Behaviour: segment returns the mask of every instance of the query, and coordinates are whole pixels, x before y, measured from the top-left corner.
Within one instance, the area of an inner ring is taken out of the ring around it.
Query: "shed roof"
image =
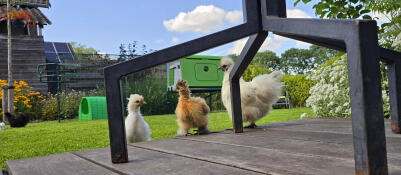
[[[41,25],[43,25],[52,24],[50,20],[38,9],[36,8],[27,7],[23,7],[18,9],[27,12],[29,12],[31,15],[31,19],[35,21],[37,23]],[[5,5],[1,5],[0,8],[0,16],[7,15],[7,6]],[[14,7],[12,7],[13,10],[18,10]]]
[[[15,0],[16,4],[30,7],[40,7],[49,8],[50,5],[49,0]],[[2,5],[7,4],[7,0],[0,0],[0,5]]]

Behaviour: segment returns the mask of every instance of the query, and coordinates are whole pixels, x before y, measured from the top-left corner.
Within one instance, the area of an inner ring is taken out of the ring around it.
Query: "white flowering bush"
[[[401,51],[401,32],[400,32],[394,41],[392,45],[392,47],[396,48],[395,49],[395,50],[400,51]]]
[[[308,79],[314,80],[316,84],[309,90],[311,95],[306,101],[306,105],[311,108],[317,116],[324,117],[335,117],[344,118],[351,117],[351,111],[349,91],[348,73],[347,66],[347,58],[345,54],[339,58],[332,58],[336,61],[331,64],[325,65],[317,70],[312,74],[308,76]],[[388,89],[387,80],[382,83],[383,104],[385,115],[389,115],[389,104]]]

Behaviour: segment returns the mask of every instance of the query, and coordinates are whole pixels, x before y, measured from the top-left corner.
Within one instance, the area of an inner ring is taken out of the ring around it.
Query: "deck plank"
[[[299,132],[283,130],[278,130],[270,128],[268,129],[264,129],[257,132],[237,134],[216,134],[208,136],[205,135],[201,136],[177,137],[177,139],[200,141],[211,143],[226,144],[243,146],[260,147],[281,151],[295,153],[299,153],[338,158],[347,159],[354,159],[352,140],[352,135],[348,134],[326,133],[304,132]],[[387,138],[387,146],[389,165],[401,167],[401,151],[400,147],[401,143],[401,139],[393,138]]]
[[[72,175],[70,174],[79,175],[118,175],[118,174],[81,158],[70,153],[65,153],[61,154],[57,154],[44,157],[38,157],[25,159],[13,160],[9,160],[6,162],[7,170],[10,175],[56,175]]]
[[[202,174],[206,175],[211,174],[218,174],[237,175],[246,174],[255,175],[260,173],[245,170],[229,166],[193,159],[180,156],[153,151],[146,149],[139,148],[128,146],[129,162],[122,164],[112,164],[110,160],[110,149],[107,148],[78,152],[73,153],[91,161],[94,161],[103,166],[113,170],[118,171],[123,174],[150,175],[182,174]]]
[[[275,150],[257,147],[243,146],[226,145],[214,143],[208,143],[204,142],[178,139],[164,139],[166,140],[155,141],[151,144],[145,142],[134,144],[132,146],[150,149],[183,156],[194,157],[204,160],[222,163],[233,166],[260,171],[271,174],[314,174],[318,175],[325,174],[354,174],[354,163],[352,159],[339,159],[296,153],[283,152]]]

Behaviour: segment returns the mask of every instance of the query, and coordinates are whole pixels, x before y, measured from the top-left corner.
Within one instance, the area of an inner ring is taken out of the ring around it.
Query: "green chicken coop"
[[[108,118],[107,109],[106,97],[83,97],[81,100],[79,107],[79,120],[89,120],[102,119],[106,119]]]
[[[223,57],[213,56],[194,55],[169,63],[167,66],[168,75],[167,80],[167,86],[169,91],[173,91],[177,82],[182,79],[187,81],[190,88],[192,92],[197,91],[209,92],[214,91],[218,91],[221,89],[223,77],[223,72],[217,68],[220,66],[220,59]]]

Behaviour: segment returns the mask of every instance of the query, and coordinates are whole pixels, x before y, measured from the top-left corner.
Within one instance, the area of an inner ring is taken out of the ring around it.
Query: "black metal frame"
[[[388,174],[382,101],[381,96],[381,76],[379,66],[379,61],[384,61],[388,63],[390,98],[391,104],[392,128],[394,132],[400,132],[401,98],[401,53],[378,47],[377,28],[376,21],[370,20],[344,20],[322,19],[294,19],[286,18],[286,5],[284,0],[243,0],[244,14],[244,24],[240,25],[162,50],[108,67],[104,69],[109,122],[109,131],[112,163],[123,163],[128,161],[127,147],[125,134],[120,85],[120,79],[127,74],[134,73],[154,66],[172,61],[221,45],[246,37],[250,36],[235,65],[230,75],[233,123],[234,133],[243,132],[239,79],[270,32],[286,37],[347,52],[351,102],[352,110],[352,119],[354,146],[355,166],[356,174]]]

